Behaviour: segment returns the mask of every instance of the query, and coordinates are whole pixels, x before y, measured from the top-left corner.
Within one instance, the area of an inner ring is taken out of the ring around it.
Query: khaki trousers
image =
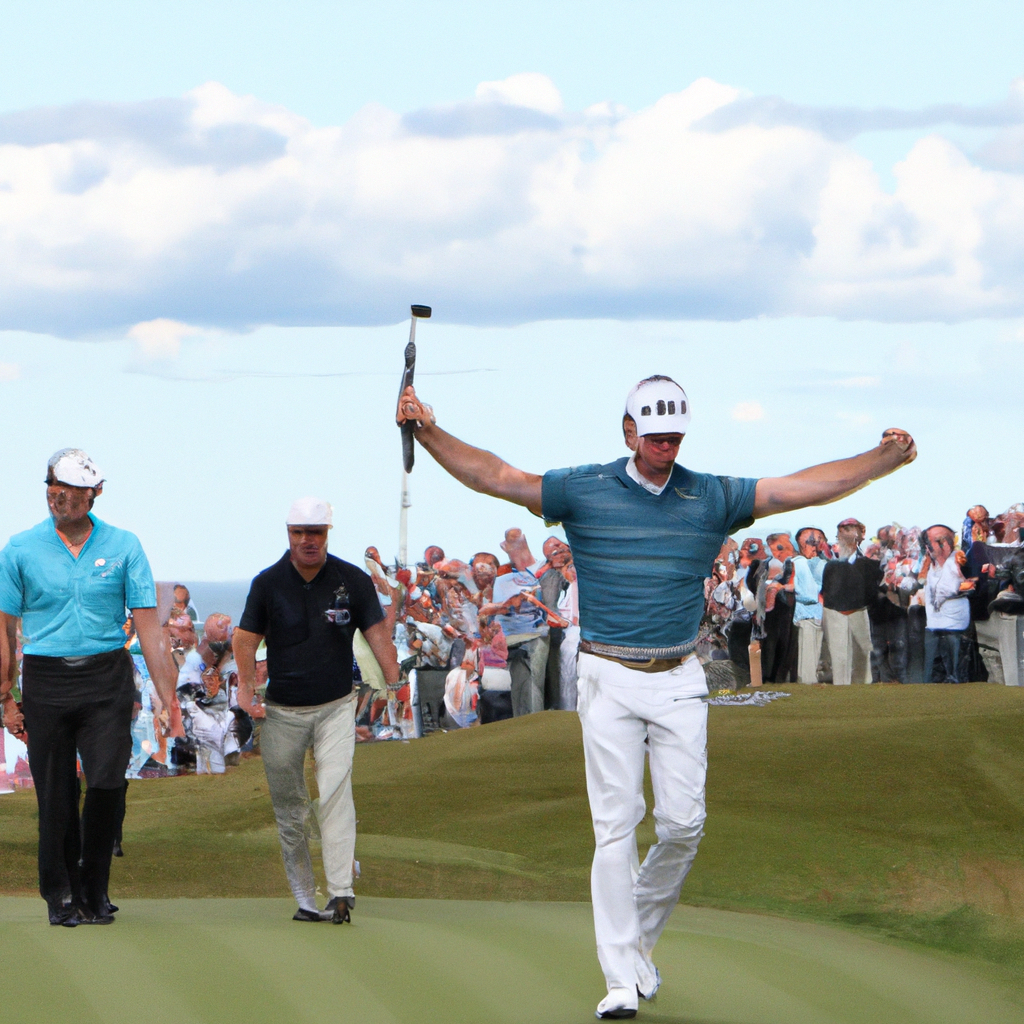
[[[322,856],[329,897],[353,895],[352,881],[356,826],[351,780],[355,735],[354,730],[355,694],[346,697],[327,704],[311,707],[287,707],[268,703],[261,735],[262,757],[276,819],[285,869],[293,893],[301,909],[316,911],[314,876],[309,849],[311,805],[304,775],[306,750],[313,749],[319,794],[318,819],[322,843]]]
[[[797,621],[798,637],[798,658],[797,683],[812,684],[817,682],[817,670],[820,659],[823,640],[823,628],[821,623],[813,619],[803,619]]]
[[[872,648],[870,625],[867,610],[863,609],[847,614],[826,608],[823,611],[823,634],[830,653],[834,685],[848,685],[852,683],[871,683],[870,659]]]

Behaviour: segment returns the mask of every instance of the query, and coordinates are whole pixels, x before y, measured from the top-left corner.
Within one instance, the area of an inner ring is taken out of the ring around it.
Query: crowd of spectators
[[[815,526],[724,543],[706,585],[706,606],[697,649],[713,689],[763,683],[924,683],[1008,680],[992,620],[1024,613],[1024,504],[993,518],[983,506],[971,507],[959,532],[939,523],[925,529],[885,523],[869,539],[865,525],[852,518],[838,523],[833,540]],[[432,544],[414,566],[385,565],[375,547],[364,556],[394,638],[403,669],[400,687],[388,689],[366,644],[355,643],[356,739],[411,738],[437,729],[469,727],[550,709],[575,710],[579,601],[571,550],[559,537],[548,536],[536,558],[522,529],[510,528],[499,546],[505,557],[480,551],[464,562]],[[164,626],[178,671],[177,706],[165,709],[150,680],[130,619],[125,624],[126,646],[135,658],[137,697],[129,778],[189,772],[218,774],[259,747],[259,722],[236,707],[237,670],[231,649],[231,617],[217,612],[200,621],[187,588],[177,583]],[[267,684],[265,648],[257,652],[258,701]],[[28,772],[7,777],[8,789]]]
[[[992,623],[995,616],[1018,616],[1024,607],[1020,594],[1024,561],[1024,505],[1017,504],[994,519],[982,505],[971,507],[960,531],[939,523],[925,529],[885,524],[868,540],[866,527],[854,518],[841,521],[831,543],[822,529],[812,527],[724,544],[706,586],[707,604],[698,651],[707,663],[710,678],[726,683],[916,683],[984,681],[1006,682],[1003,660]]]
[[[576,710],[575,656],[579,638],[577,583],[570,548],[554,535],[544,541],[539,558],[534,555],[522,529],[510,528],[500,545],[506,560],[490,552],[478,552],[467,561],[447,557],[439,546],[427,547],[422,561],[410,567],[384,565],[376,548],[368,548],[364,556],[389,621],[405,674],[415,673],[417,699],[413,707],[423,716],[415,731],[487,723],[549,709]]]

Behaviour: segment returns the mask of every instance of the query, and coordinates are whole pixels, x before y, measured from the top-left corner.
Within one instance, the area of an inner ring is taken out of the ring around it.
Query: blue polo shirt
[[[694,641],[704,610],[704,583],[728,534],[752,524],[756,479],[699,474],[676,465],[664,490],[656,496],[628,477],[625,457],[612,463],[554,470],[544,474],[542,486],[542,514],[549,523],[562,522],[571,549],[578,577],[581,636],[585,639],[618,646],[671,647]]]
[[[147,558],[136,535],[107,524],[90,514],[94,528],[76,560],[59,537],[51,518],[12,538],[0,554],[0,611],[22,618],[25,654],[56,657],[79,657],[116,650],[126,642],[122,627],[126,619],[126,609],[157,607],[155,586]]]

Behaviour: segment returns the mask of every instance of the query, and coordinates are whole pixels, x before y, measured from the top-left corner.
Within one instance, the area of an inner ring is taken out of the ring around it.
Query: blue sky
[[[161,578],[247,578],[280,551],[284,508],[299,493],[320,492],[340,509],[333,549],[355,559],[368,542],[391,554],[397,527],[398,441],[390,420],[409,302],[433,303],[437,317],[421,329],[421,366],[422,390],[451,429],[531,470],[617,457],[620,402],[635,377],[673,373],[690,389],[695,421],[683,457],[696,468],[758,476],[869,448],[885,425],[902,424],[918,436],[922,455],[913,467],[832,509],[785,518],[786,527],[858,514],[871,524],[958,519],[977,500],[997,511],[1022,498],[1016,441],[1024,416],[1007,383],[1024,368],[1024,87],[1024,8],[1010,3],[881,5],[624,3],[100,4],[45,4],[5,5],[0,50],[0,386],[7,467],[0,540],[43,516],[39,469],[55,447],[86,446],[111,478],[98,512],[140,534]],[[413,481],[412,548],[437,540],[454,555],[495,547],[505,526],[524,524],[539,546],[544,528],[525,513],[459,490],[421,456]]]

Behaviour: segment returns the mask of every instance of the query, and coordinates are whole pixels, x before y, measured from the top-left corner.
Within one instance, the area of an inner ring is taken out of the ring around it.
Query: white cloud
[[[731,412],[732,419],[739,422],[755,422],[764,419],[764,410],[760,402],[754,401],[736,403]]]
[[[899,321],[1024,315],[1024,176],[1009,157],[980,166],[940,135],[924,136],[895,168],[896,190],[884,192],[871,165],[828,127],[828,110],[817,119],[752,103],[733,88],[704,79],[635,113],[609,103],[567,112],[553,82],[533,72],[479,86],[475,100],[401,115],[371,104],[342,126],[318,128],[289,111],[210,82],[181,99],[129,104],[85,104],[0,116],[0,327],[74,335],[160,320],[237,329],[257,324],[377,324],[400,320],[410,301],[429,301],[446,322],[505,323],[550,318],[741,318],[758,315],[819,315]],[[1017,91],[998,110],[957,112],[960,120],[1012,128],[1024,115]],[[184,334],[151,332],[138,339],[144,354],[166,359]],[[914,114],[921,123],[951,113]]]
[[[563,108],[562,98],[558,89],[548,76],[537,73],[519,73],[504,80],[482,82],[477,87],[475,95],[478,100],[485,102],[497,102],[534,109],[550,114],[559,114]]]
[[[20,366],[17,364],[4,362],[0,364],[0,382],[7,382],[16,380],[20,378]]]
[[[153,320],[137,323],[127,332],[127,336],[137,342],[139,353],[145,360],[152,361],[174,359],[180,354],[181,342],[184,338],[201,334],[201,330],[184,323],[163,318]]]

